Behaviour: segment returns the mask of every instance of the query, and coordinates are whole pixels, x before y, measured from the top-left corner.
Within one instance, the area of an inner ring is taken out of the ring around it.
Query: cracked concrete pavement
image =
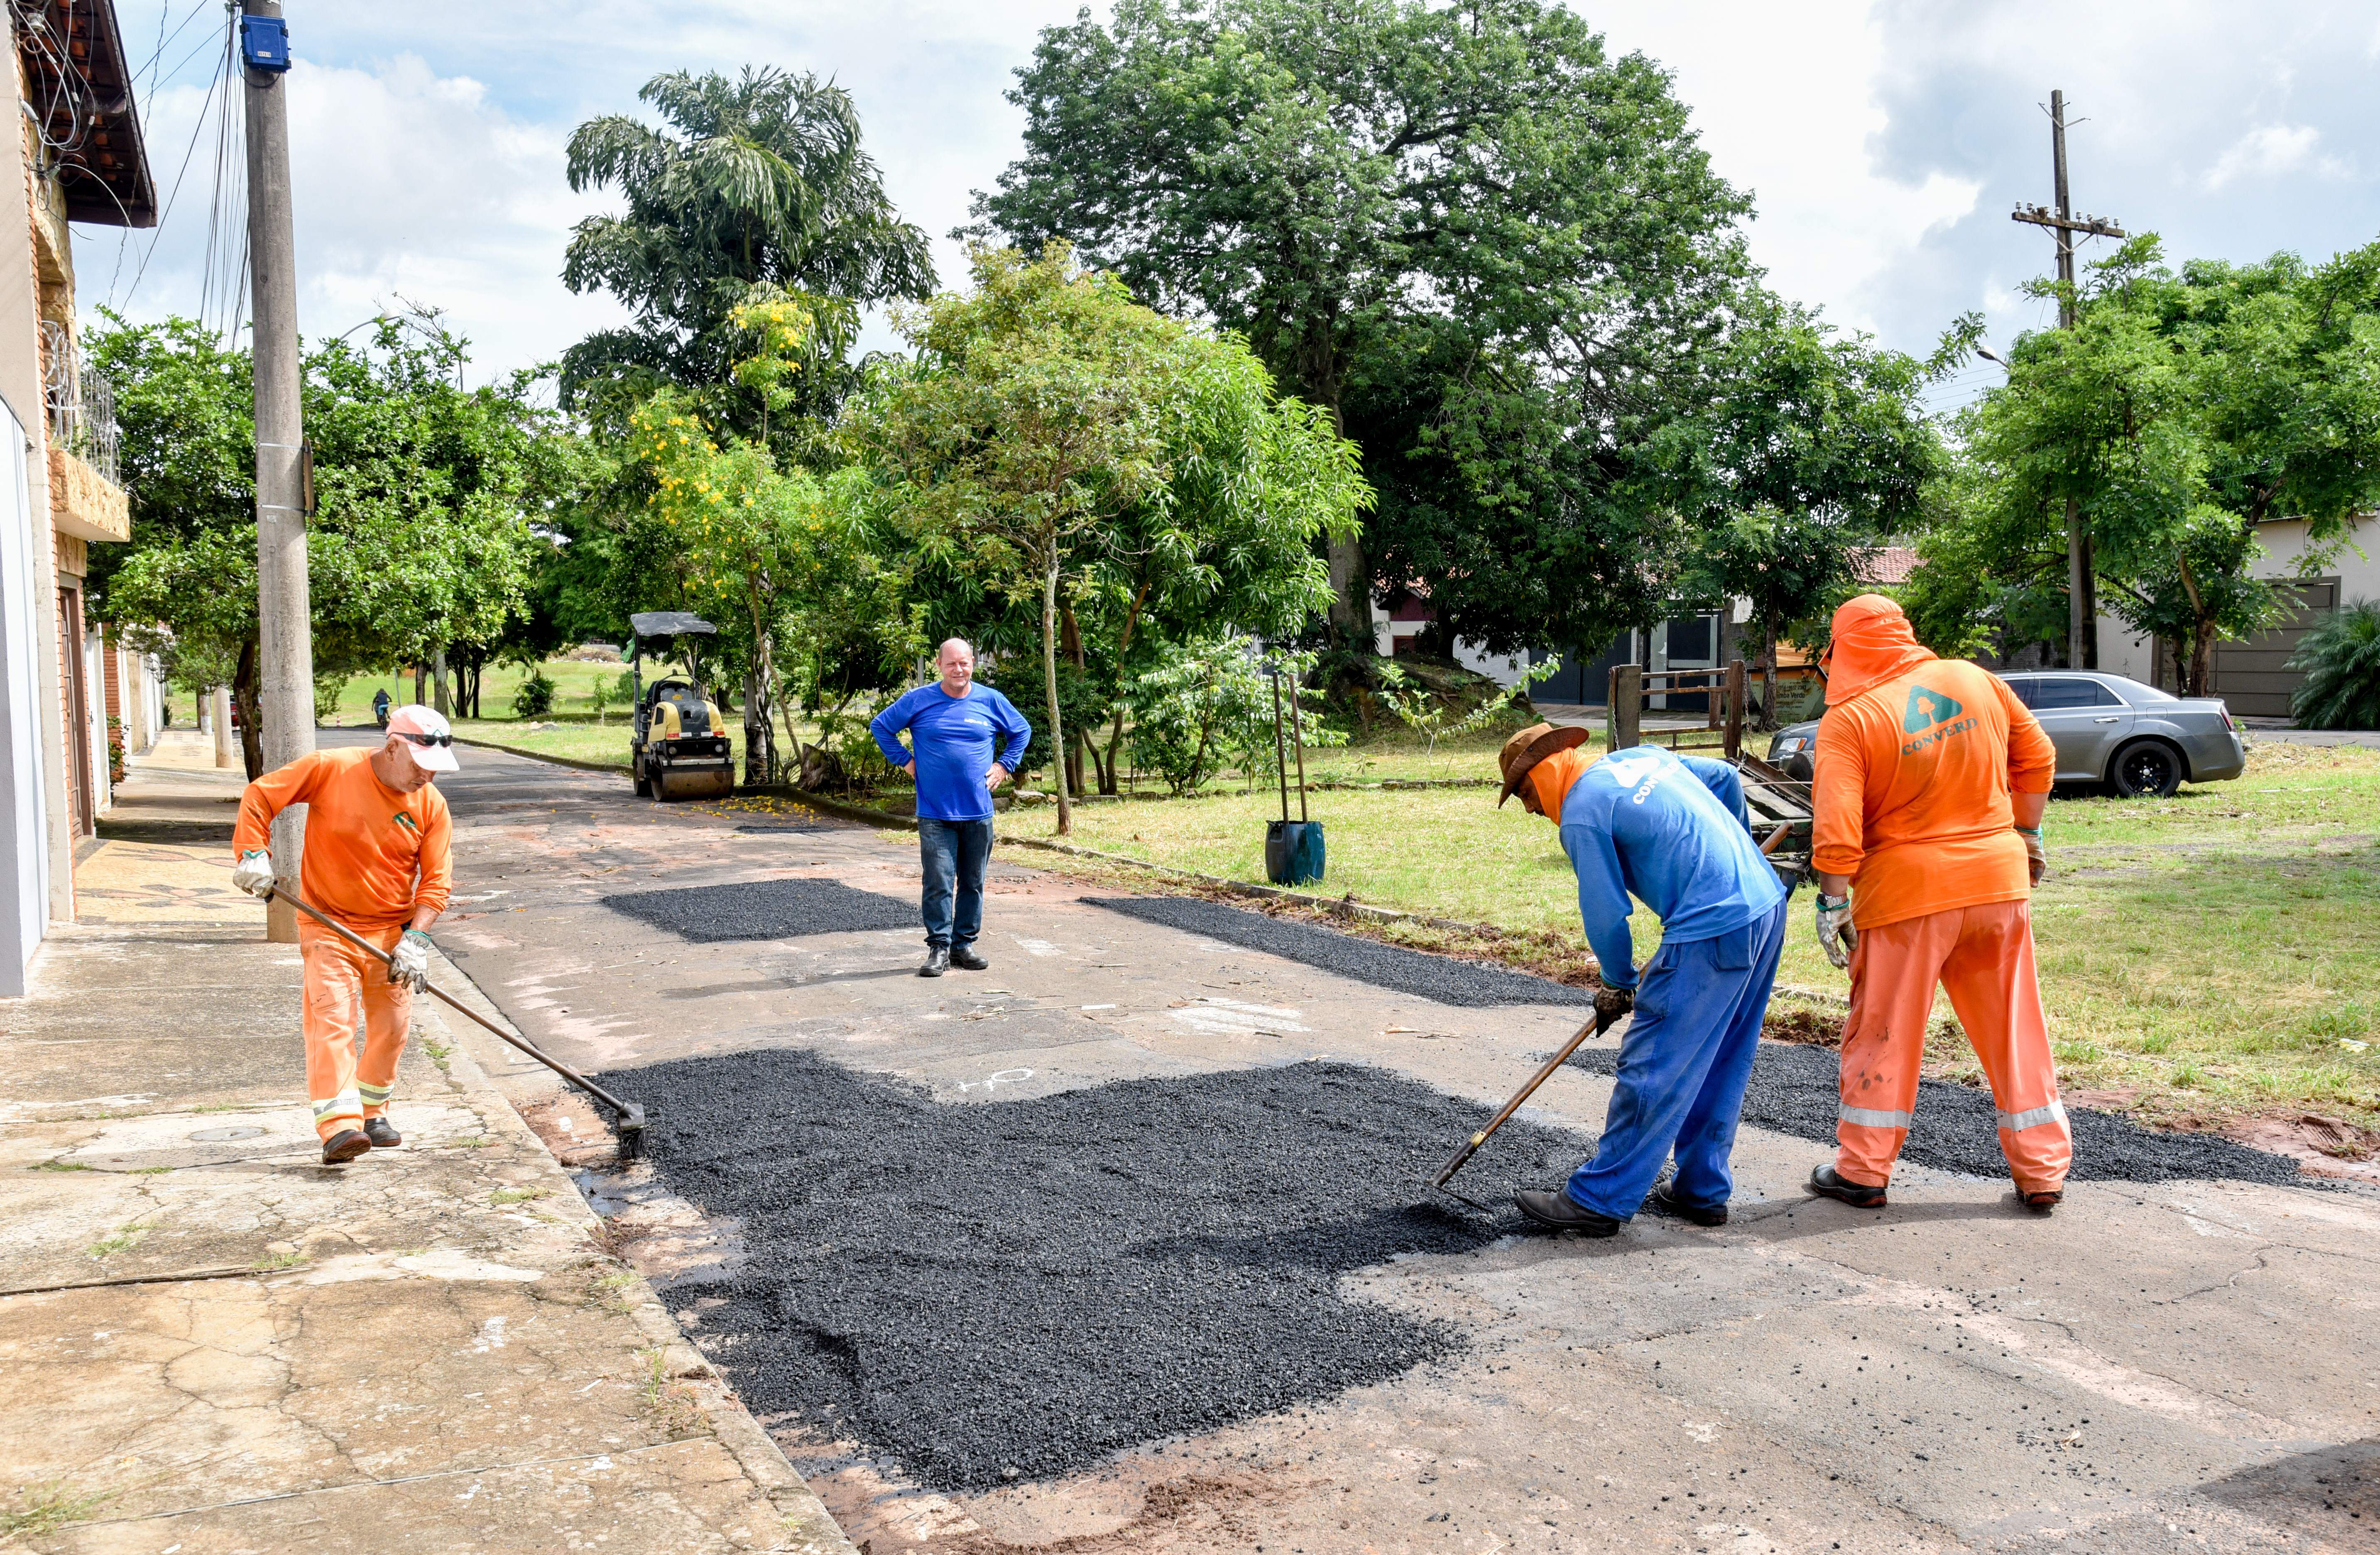
[[[1735,1221],[1715,1232],[1643,1217],[1612,1242],[1515,1237],[1465,1257],[1410,1257],[1350,1276],[1355,1294],[1463,1325],[1470,1354],[1324,1403],[1124,1454],[1097,1471],[973,1495],[926,1494],[868,1444],[828,1440],[797,1417],[765,1421],[852,1537],[888,1551],[1121,1550],[2179,1550],[2367,1551],[2380,1547],[2380,1395],[2372,1385],[2380,1289],[2380,1197],[2370,1191],[2194,1183],[2079,1184],[2053,1220],[2016,1210],[2004,1183],[1906,1167],[1888,1212],[1867,1215],[1802,1195],[1817,1146],[1751,1128],[1740,1143]],[[913,838],[838,824],[739,832],[753,816],[634,801],[621,780],[474,749],[451,784],[462,896],[437,939],[507,1016],[560,1056],[594,1069],[786,1044],[925,1085],[953,1106],[1098,1083],[1325,1058],[1381,1064],[1482,1103],[1499,1101],[1576,1020],[1560,1008],[1446,1008],[1080,904],[1099,889],[998,861],[986,916],[990,972],[917,981],[918,934],[897,929],[692,945],[604,907],[610,893],[804,875],[909,899],[918,879]],[[702,1327],[704,1281],[743,1257],[735,1231],[663,1195],[645,1169],[581,1173],[628,1258],[649,1271],[699,1345],[733,1353]],[[593,1164],[601,1120],[542,1072],[517,1063],[491,1069],[557,1153]],[[1565,1069],[1526,1114],[1594,1134],[1609,1081]]]
[[[229,889],[228,824],[240,786],[183,733],[136,769],[105,841],[78,869],[85,921],[57,933],[37,959],[31,994],[0,1010],[0,1545],[58,1552],[310,1549],[850,1551],[824,1509],[607,1240],[569,1179],[487,1077],[483,1064],[510,1050],[423,1000],[392,1110],[407,1143],[339,1170],[323,1168],[303,1097],[296,948],[264,942],[261,907]],[[452,966],[438,966],[443,986],[468,987]]]

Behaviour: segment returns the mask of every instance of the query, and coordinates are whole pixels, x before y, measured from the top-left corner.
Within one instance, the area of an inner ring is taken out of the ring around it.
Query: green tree
[[[2379,243],[2313,268],[2286,253],[2253,266],[2192,261],[2176,273],[2164,265],[2158,238],[2147,234],[2093,267],[2077,298],[2075,327],[2024,335],[2009,353],[2009,378],[1963,414],[1959,430],[1984,496],[1963,515],[1971,536],[2022,542],[2072,498],[2089,525],[2107,607],[2134,628],[2178,644],[2184,690],[2204,692],[2216,640],[2247,636],[2277,618],[2282,607],[2271,584],[2253,576],[2263,553],[2254,532],[2267,519],[2302,518],[2312,533],[2300,567],[2317,570],[2345,540],[2348,518],[2380,501],[2380,259]]]
[[[307,359],[307,434],[315,450],[318,514],[310,548],[318,671],[348,674],[362,668],[426,661],[459,675],[459,686],[441,688],[450,712],[477,717],[480,670],[527,609],[533,569],[547,548],[530,520],[555,468],[555,442],[566,435],[556,415],[535,405],[531,374],[470,390],[462,385],[468,348],[433,312],[382,322],[369,349],[334,339]]]
[[[1817,618],[1856,589],[1865,552],[1920,516],[1925,491],[1945,465],[1938,434],[1917,397],[1926,370],[1905,355],[1878,349],[1864,336],[1840,338],[1815,318],[1766,298],[1717,357],[1709,403],[1666,426],[1648,440],[1647,464],[1662,470],[1671,500],[1692,516],[1691,553],[1679,589],[1682,597],[1715,604],[1744,599],[1761,647],[1763,723],[1775,725],[1778,641],[1797,625]]]
[[[428,316],[382,323],[370,349],[332,341],[307,357],[304,390],[319,502],[309,536],[317,673],[326,680],[460,646],[468,654],[495,640],[521,607],[538,545],[528,516],[555,428],[521,380],[470,390],[459,386],[466,346]],[[131,543],[94,553],[93,613],[228,685],[240,710],[244,754],[251,777],[261,771],[258,695],[252,408],[249,358],[189,320],[134,326],[113,317],[86,338],[94,366],[114,383],[122,434],[120,459],[134,519]]]
[[[1367,648],[1377,580],[1427,582],[1442,626],[1495,646],[1563,634],[1586,639],[1646,614],[1644,559],[1662,542],[1664,521],[1628,491],[1628,450],[1663,417],[1743,264],[1732,221],[1749,207],[1711,173],[1663,72],[1639,55],[1611,60],[1596,34],[1569,10],[1536,0],[1120,0],[1111,20],[1047,30],[1011,97],[1026,114],[1025,154],[977,206],[985,226],[1026,248],[1065,237],[1160,309],[1204,316],[1244,334],[1285,389],[1327,410],[1361,448],[1380,502],[1366,528],[1331,542],[1334,635]]]
[[[1351,451],[1313,407],[1271,398],[1269,379],[1236,340],[1207,334],[1136,305],[1113,275],[1078,270],[1064,244],[1051,244],[1036,261],[1010,249],[975,251],[973,293],[942,295],[895,318],[918,354],[915,362],[886,365],[844,412],[849,444],[868,464],[919,566],[1006,601],[1029,596],[1037,606],[1050,750],[1068,749],[1060,694],[1061,610],[1096,602],[1115,630],[1105,638],[1111,664],[1121,667],[1153,603],[1162,614],[1227,609],[1258,630],[1302,619],[1329,596],[1309,546],[1325,532],[1347,529],[1366,494]],[[1062,761],[1058,785],[1061,830],[1072,827]]]
[[[924,232],[896,217],[873,161],[861,151],[858,116],[846,91],[812,75],[747,67],[738,78],[675,72],[653,77],[638,94],[666,124],[658,129],[627,115],[603,115],[578,126],[568,145],[567,176],[574,191],[616,187],[627,202],[622,214],[588,217],[576,226],[562,274],[571,291],[608,290],[636,314],[631,324],[593,334],[565,352],[561,381],[565,401],[622,430],[635,403],[662,383],[695,391],[705,420],[744,437],[766,439],[771,431],[771,403],[763,391],[735,383],[735,362],[751,354],[753,340],[733,320],[737,308],[790,298],[808,298],[825,334],[846,346],[857,320],[852,305],[925,297],[935,281]],[[798,384],[805,412],[824,415],[847,382],[840,372],[813,371]],[[804,418],[786,419],[781,400],[774,425],[800,432]]]

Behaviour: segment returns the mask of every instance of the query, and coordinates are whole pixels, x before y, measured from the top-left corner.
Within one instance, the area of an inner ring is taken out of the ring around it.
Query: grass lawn
[[[527,673],[517,664],[488,665],[483,674],[480,706],[488,718],[454,720],[456,736],[539,756],[615,766],[627,772],[630,711],[625,691],[613,696],[599,723],[590,694],[598,685],[614,688],[625,671],[625,665],[549,660],[541,668],[557,687],[552,711],[539,720],[522,721],[513,716],[512,698]],[[371,701],[375,690],[385,686],[399,704],[413,699],[412,677],[395,678],[385,673],[358,678],[343,687],[335,722],[347,726],[372,723]],[[743,739],[740,717],[728,716],[731,747],[737,770],[741,771]]]
[[[2380,849],[2380,751],[2259,743],[2241,780],[2185,789],[2171,800],[2057,799],[2045,826],[2053,868],[2034,901],[2042,979],[2064,1085],[2159,1120],[2215,1122],[2303,1110],[2380,1129],[2380,916],[2372,905]],[[1583,964],[1572,878],[1548,823],[1481,790],[1315,794],[1307,803],[1328,828],[1329,870],[1318,893],[1496,928],[1509,938],[1457,946],[1561,971]],[[1082,806],[1072,840],[1081,845],[1237,880],[1261,882],[1264,822],[1280,815],[1276,795]],[[1848,979],[1827,964],[1809,929],[1806,893],[1798,895],[1779,987],[1841,994]],[[1002,834],[1048,838],[1055,832],[1054,807],[1004,813]],[[1973,1077],[1973,1057],[1952,1033],[1929,1047],[1933,1071]],[[1492,772],[1491,748],[1439,753],[1448,776]],[[1640,962],[1658,941],[1650,913],[1633,919]],[[1399,926],[1390,937],[1429,941],[1430,930]],[[1108,878],[1146,886],[1158,878],[1127,870]],[[1371,771],[1402,765],[1387,756]]]

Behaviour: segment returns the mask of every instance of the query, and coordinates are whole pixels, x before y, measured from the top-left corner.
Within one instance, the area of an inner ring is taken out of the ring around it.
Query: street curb
[[[457,735],[454,738],[456,745],[496,750],[577,770],[625,775],[630,775],[631,770],[626,762],[608,763],[562,756],[489,740]]]

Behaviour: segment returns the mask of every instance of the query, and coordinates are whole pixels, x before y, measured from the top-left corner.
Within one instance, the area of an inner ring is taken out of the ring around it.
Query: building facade
[[[2361,601],[2380,601],[2380,516],[2365,515],[2351,520],[2345,545],[2314,543],[2304,520],[2286,519],[2259,524],[2255,535],[2265,553],[2254,568],[2255,576],[2285,583],[2289,593],[2287,616],[2271,628],[2243,641],[2217,643],[2213,656],[2211,690],[2239,717],[2289,718],[2290,698],[2305,677],[2288,663],[2309,631],[2331,610]],[[2168,690],[2179,688],[2173,644],[2135,633],[2120,622],[2103,614],[2099,626],[2101,668]]]
[[[8,8],[20,163],[15,176],[0,178],[0,844],[10,878],[0,890],[0,997],[22,993],[25,966],[51,922],[74,918],[74,858],[109,803],[115,749],[138,750],[154,736],[160,705],[152,665],[107,639],[87,608],[91,547],[129,541],[129,504],[116,478],[113,412],[104,387],[81,370],[70,225],[153,226],[157,207],[113,0],[18,0]]]

